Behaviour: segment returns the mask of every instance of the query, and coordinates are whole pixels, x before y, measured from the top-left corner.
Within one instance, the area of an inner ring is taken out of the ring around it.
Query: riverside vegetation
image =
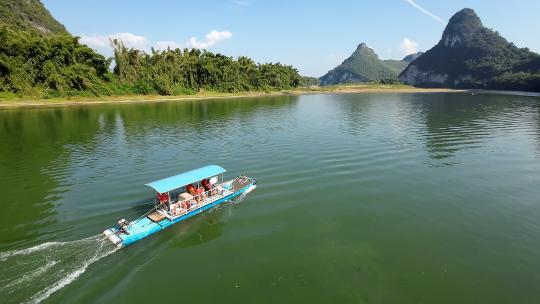
[[[118,40],[111,41],[114,51],[114,58],[107,58],[79,42],[79,38],[71,35],[60,22],[54,19],[39,0],[2,0],[0,4],[0,97],[49,98],[79,96],[146,95],[150,94],[169,95],[192,94],[203,91],[229,92],[264,91],[291,89],[299,86],[312,84],[315,79],[300,76],[297,70],[291,66],[278,63],[258,64],[245,56],[238,59],[197,49],[168,49],[160,52],[153,49],[149,53],[134,49],[127,48]]]
[[[30,96],[44,98],[67,96],[102,96],[136,94],[154,94],[167,95],[192,94],[201,90],[224,92],[238,92],[256,90],[263,91],[289,89],[300,86],[303,80],[296,69],[291,66],[276,63],[258,64],[246,57],[240,57],[236,60],[226,56],[196,49],[179,49],[159,51],[153,50],[149,54],[139,50],[126,48],[119,40],[110,41],[114,48],[114,70],[108,70],[113,58],[106,58],[79,42],[77,37],[62,33],[43,35],[36,31],[15,30],[5,26],[0,26],[0,90],[6,96]]]
[[[374,51],[362,43],[351,57],[321,78],[303,77],[294,67],[277,63],[260,64],[247,57],[235,58],[198,49],[171,49],[147,52],[125,47],[120,40],[111,40],[115,57],[107,58],[79,42],[79,38],[71,35],[60,22],[54,19],[39,0],[2,0],[0,4],[0,99],[41,99],[82,97],[150,95],[189,95],[196,94],[204,96],[227,93],[280,91],[316,85],[335,85],[345,83],[367,83],[380,85],[401,86],[400,82],[419,87],[500,89],[540,91],[540,55],[517,47],[507,41],[495,32],[485,28],[473,10],[465,9],[451,19],[440,43],[425,54],[419,53],[400,60],[380,60]]]

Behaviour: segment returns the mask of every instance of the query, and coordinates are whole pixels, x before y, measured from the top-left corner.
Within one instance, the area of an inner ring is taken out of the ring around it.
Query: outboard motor
[[[130,223],[126,220],[124,219],[122,219],[118,221],[118,225],[124,230],[126,229],[129,224]]]

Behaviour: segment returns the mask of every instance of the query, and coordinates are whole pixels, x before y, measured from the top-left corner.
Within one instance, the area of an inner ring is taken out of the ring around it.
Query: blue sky
[[[521,47],[527,47],[536,52],[540,52],[540,41],[538,34],[540,30],[540,0],[528,0],[501,1],[495,0],[458,0],[446,1],[424,0],[408,0],[348,1],[342,0],[322,1],[292,0],[288,1],[238,0],[207,0],[191,1],[169,0],[43,0],[44,4],[59,21],[63,23],[72,34],[83,37],[82,41],[106,55],[112,55],[107,43],[108,36],[121,37],[128,45],[147,50],[152,46],[162,48],[168,45],[182,47],[199,47],[231,56],[245,55],[259,62],[279,62],[296,66],[302,74],[310,76],[321,76],[351,54],[359,43],[364,42],[374,49],[382,59],[400,59],[406,54],[415,50],[426,51],[439,41],[446,21],[456,12],[465,7],[474,8],[486,26],[498,31],[509,40]]]

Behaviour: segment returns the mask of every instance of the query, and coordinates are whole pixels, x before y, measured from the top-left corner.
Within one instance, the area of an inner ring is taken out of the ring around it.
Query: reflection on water
[[[290,107],[295,97],[280,97],[267,99],[247,99],[229,101],[187,102],[117,106],[73,107],[24,110],[10,110],[1,112],[0,139],[0,172],[8,172],[0,176],[0,191],[3,195],[2,206],[4,210],[0,216],[0,241],[2,248],[18,242],[28,243],[39,236],[45,237],[48,232],[56,234],[50,238],[58,238],[57,233],[65,228],[61,224],[54,228],[59,209],[65,209],[66,215],[72,219],[87,218],[90,214],[82,212],[72,212],[73,207],[81,208],[81,203],[100,207],[103,202],[115,198],[120,189],[101,197],[95,191],[104,191],[96,189],[87,190],[81,189],[81,194],[71,195],[81,184],[88,185],[101,178],[106,178],[113,182],[128,177],[130,172],[117,172],[120,159],[131,161],[134,165],[147,163],[148,152],[166,152],[171,146],[188,147],[196,153],[189,156],[173,154],[166,157],[199,162],[197,151],[203,151],[204,138],[220,140],[226,132],[238,132],[244,119],[251,120],[258,114],[277,120],[282,107]],[[167,167],[155,164],[156,171],[164,171],[158,177],[178,172],[179,165]],[[235,142],[225,139],[220,144],[223,148]],[[128,203],[134,202],[132,195]],[[135,201],[140,201],[140,195]],[[111,175],[116,171],[118,175]]]
[[[153,191],[143,186],[147,182],[213,162],[226,167],[229,178],[244,173],[258,179],[258,188],[240,203],[232,203],[192,219],[93,264],[71,284],[50,294],[49,301],[81,302],[152,301],[146,290],[154,290],[167,300],[177,299],[176,294],[158,281],[148,281],[149,276],[178,283],[187,302],[252,302],[253,297],[269,303],[274,297],[313,302],[415,302],[435,302],[446,298],[448,303],[500,300],[503,282],[514,281],[504,290],[515,301],[534,298],[532,285],[539,279],[540,264],[533,257],[540,255],[539,237],[540,157],[540,107],[537,98],[509,96],[457,94],[330,94],[263,98],[90,106],[0,111],[0,204],[4,211],[0,213],[0,252],[5,253],[55,242],[76,243],[97,234],[121,218],[136,218],[152,204]],[[62,263],[48,266],[42,256],[25,265],[66,269]],[[36,294],[15,288],[16,298],[30,300]],[[17,272],[1,274],[6,282],[17,280]],[[45,291],[55,286],[38,286]]]
[[[48,109],[46,110],[20,111],[8,111],[0,113],[0,173],[0,193],[2,193],[2,206],[3,210],[0,214],[0,242],[2,247],[21,241],[27,241],[39,236],[38,230],[54,223],[57,212],[54,207],[56,202],[61,198],[66,189],[59,185],[65,181],[64,176],[69,165],[65,157],[68,152],[63,146],[76,141],[87,141],[86,133],[95,128],[95,121],[88,120],[88,110],[80,109]]]
[[[461,94],[456,96],[444,95],[436,95],[427,102],[423,103],[423,110],[426,128],[426,146],[432,159],[443,159],[451,157],[457,152],[463,149],[481,148],[486,140],[495,136],[501,136],[501,132],[510,131],[514,128],[521,128],[530,124],[536,124],[538,120],[530,115],[529,105],[523,104],[518,101],[510,102],[503,96],[491,96],[487,98],[478,98],[468,94]]]
[[[194,224],[195,227],[189,227],[191,228],[180,240],[176,240],[171,246],[186,248],[203,244],[208,242],[219,237],[222,233],[225,225],[226,224],[222,222],[218,222],[218,218],[211,218],[206,221],[199,223]]]

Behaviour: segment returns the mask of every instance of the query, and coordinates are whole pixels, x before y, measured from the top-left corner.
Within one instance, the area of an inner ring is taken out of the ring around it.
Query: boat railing
[[[169,212],[161,213],[171,219],[176,218],[189,212],[200,208],[211,203],[228,195],[234,192],[221,186],[222,185],[218,185],[211,189],[206,191],[189,199],[179,200],[175,202],[170,204],[169,208]],[[188,206],[186,209],[185,207],[187,202]]]

